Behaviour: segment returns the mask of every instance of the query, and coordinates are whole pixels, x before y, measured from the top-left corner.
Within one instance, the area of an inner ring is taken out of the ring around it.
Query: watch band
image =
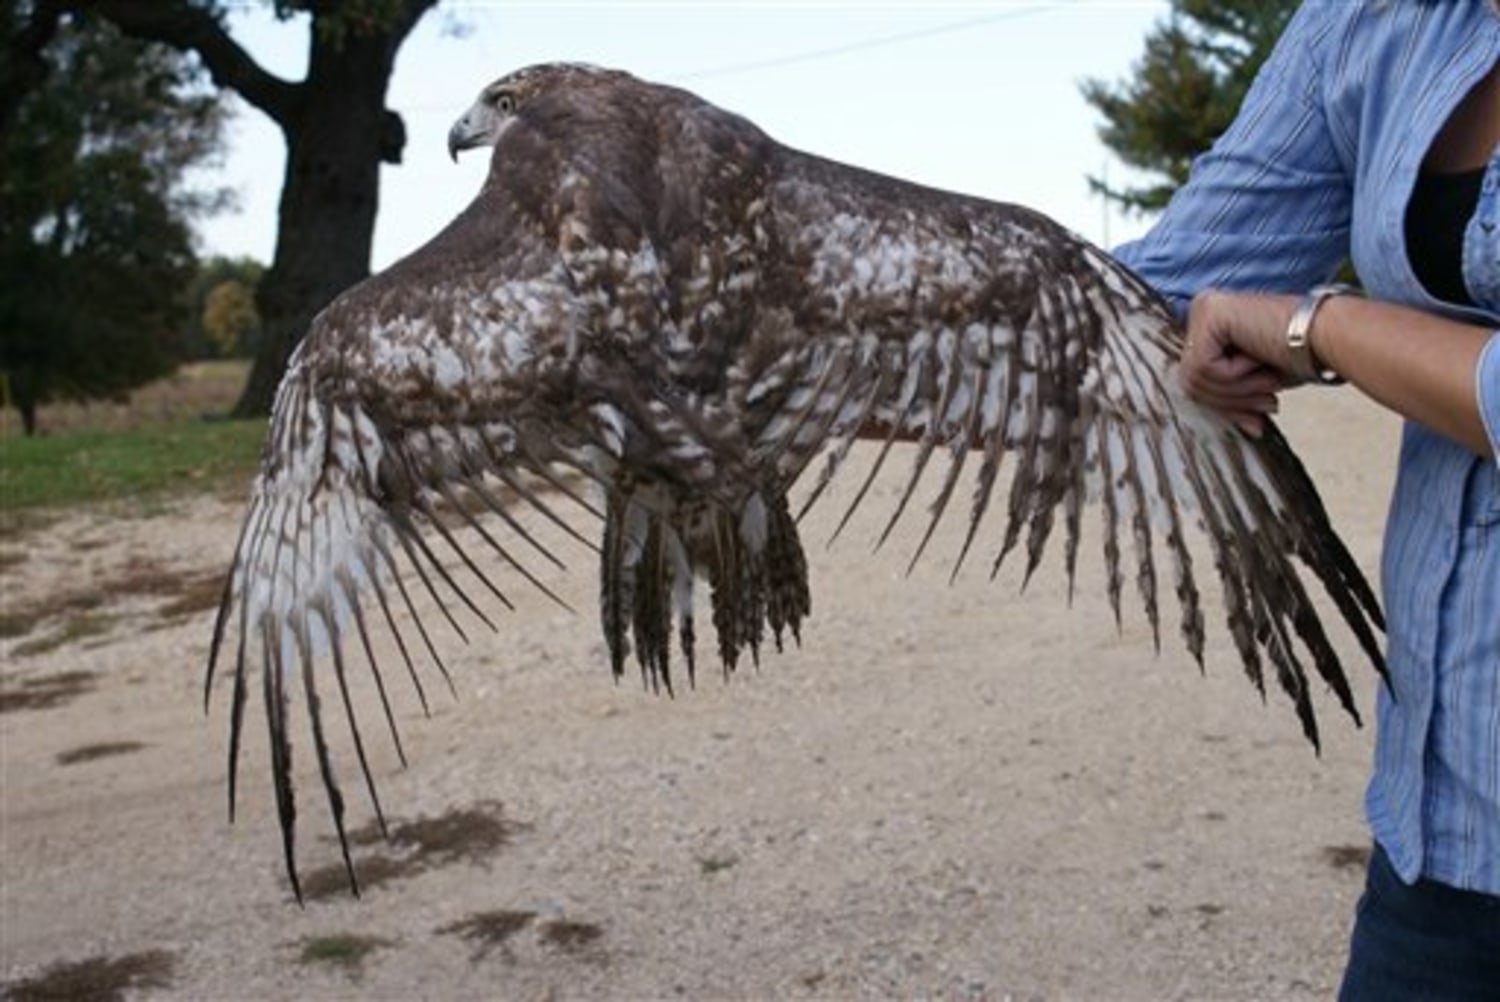
[[[1345,382],[1343,377],[1322,365],[1313,354],[1309,337],[1312,324],[1321,305],[1330,298],[1341,295],[1361,295],[1360,290],[1353,286],[1335,283],[1316,286],[1303,296],[1289,320],[1286,337],[1291,373],[1304,383],[1314,382],[1325,385],[1337,385]]]

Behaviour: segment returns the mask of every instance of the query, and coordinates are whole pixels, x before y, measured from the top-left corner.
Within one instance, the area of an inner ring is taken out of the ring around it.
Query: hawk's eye
[[[515,99],[510,93],[502,92],[494,97],[492,104],[496,110],[503,114],[511,114],[515,109]]]

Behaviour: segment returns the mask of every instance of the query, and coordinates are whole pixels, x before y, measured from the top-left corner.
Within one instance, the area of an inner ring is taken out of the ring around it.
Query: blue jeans
[[[1377,843],[1369,863],[1366,887],[1358,905],[1347,967],[1339,994],[1339,1002],[1500,1002],[1500,897],[1457,889],[1425,878],[1412,885],[1404,884]]]

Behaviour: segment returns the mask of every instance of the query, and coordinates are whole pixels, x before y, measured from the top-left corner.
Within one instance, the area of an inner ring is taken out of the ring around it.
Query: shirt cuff
[[[1500,331],[1495,331],[1482,350],[1476,372],[1476,394],[1480,412],[1496,463],[1500,467]]]

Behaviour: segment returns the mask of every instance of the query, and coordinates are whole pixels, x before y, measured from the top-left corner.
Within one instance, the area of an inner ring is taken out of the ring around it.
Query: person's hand
[[[1291,296],[1206,290],[1195,297],[1189,309],[1186,344],[1179,366],[1179,380],[1192,398],[1223,413],[1247,434],[1257,438],[1263,433],[1266,416],[1277,412],[1277,394],[1297,381],[1287,373],[1289,363],[1285,332],[1298,300]]]

